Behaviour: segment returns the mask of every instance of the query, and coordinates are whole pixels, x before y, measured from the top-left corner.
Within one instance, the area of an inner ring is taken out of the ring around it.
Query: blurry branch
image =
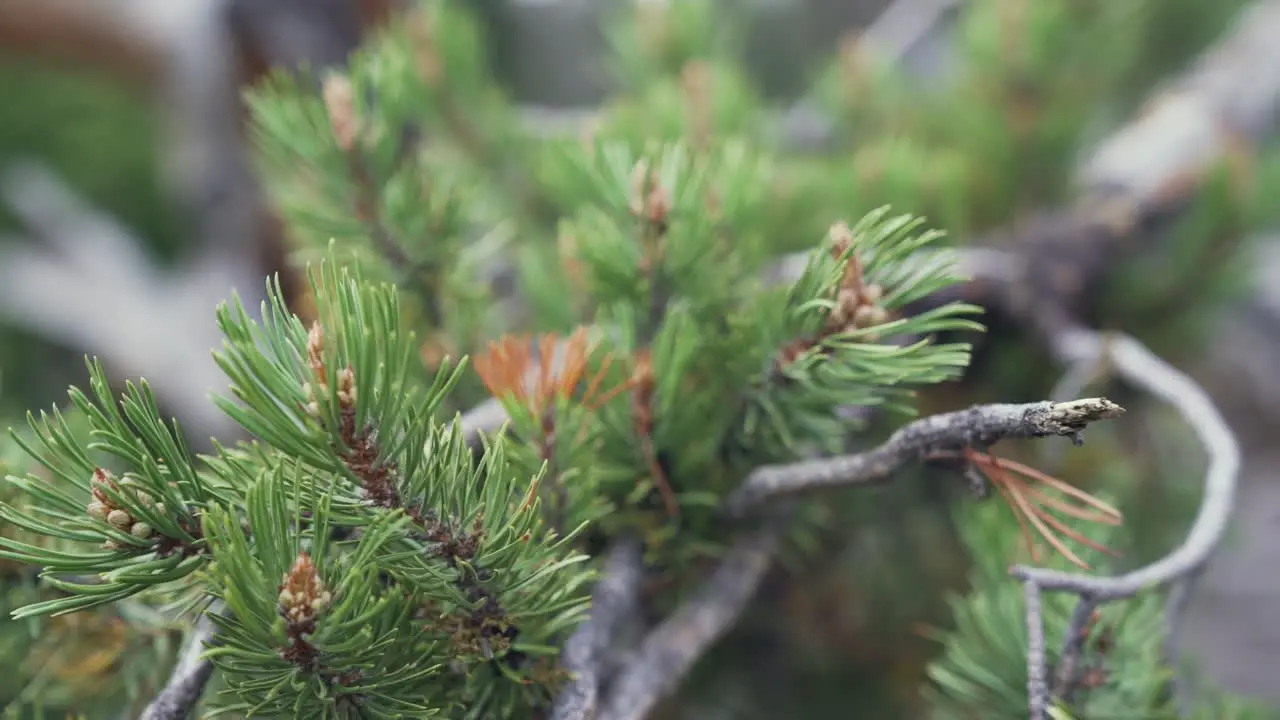
[[[894,0],[872,23],[855,36],[855,41],[866,49],[879,64],[897,66],[909,71],[911,78],[929,78],[941,74],[939,67],[919,68],[921,62],[931,65],[926,58],[946,56],[941,47],[950,39],[952,27],[963,9],[964,0]],[[798,151],[820,151],[831,146],[836,139],[837,129],[813,97],[804,97],[783,113],[775,126],[775,133],[783,146]],[[941,64],[953,64],[947,60]]]
[[[216,628],[206,613],[218,611],[210,608],[198,621],[183,646],[177,663],[163,689],[142,713],[140,720],[186,720],[198,704],[214,670],[212,662],[202,656],[216,633]]]
[[[598,703],[602,672],[607,667],[606,654],[613,650],[621,626],[638,611],[639,591],[643,576],[643,548],[638,539],[629,538],[614,545],[605,560],[603,573],[594,590],[589,617],[565,643],[562,653],[562,667],[572,675],[569,684],[559,693],[550,720],[570,720],[594,717]]]
[[[1210,174],[1225,164],[1238,187],[1248,187],[1251,162],[1257,147],[1273,132],[1280,109],[1280,45],[1274,41],[1280,30],[1280,1],[1261,0],[1245,8],[1227,33],[1186,71],[1155,93],[1141,114],[1105,140],[1077,173],[1078,200],[1066,209],[1049,213],[986,239],[986,244],[1009,249],[1016,272],[1011,293],[1000,290],[1009,309],[1039,326],[1065,326],[1094,309],[1089,304],[1110,269],[1127,257],[1142,252],[1157,252],[1166,232],[1194,204]]]
[[[236,284],[245,287],[245,276],[234,266],[198,265],[176,273],[163,273],[142,252],[140,241],[111,218],[88,206],[42,165],[24,164],[7,168],[0,179],[0,195],[35,238],[43,241],[43,247],[24,242],[9,242],[0,253],[0,314],[7,320],[68,345],[99,354],[115,373],[146,377],[164,404],[173,408],[188,431],[202,437],[233,435],[235,425],[208,400],[208,393],[226,382],[210,353],[222,341],[212,313],[216,305]]]
[[[937,45],[945,41],[964,4],[963,0],[894,0],[876,20],[857,34],[857,41],[865,45],[878,61],[888,64],[900,64],[912,67],[916,58],[939,54]],[[813,98],[805,97],[785,109],[768,113],[767,128],[782,149],[793,152],[810,152],[822,150],[832,143],[836,130],[830,119],[822,112]],[[519,118],[526,132],[536,137],[551,138],[579,138],[600,113],[598,108],[561,108],[537,106],[519,107]],[[932,69],[919,73],[929,76]]]
[[[191,224],[193,254],[175,271],[162,270],[143,254],[141,239],[79,198],[48,169],[28,162],[4,170],[1,196],[44,248],[18,242],[0,251],[0,316],[70,347],[101,355],[114,373],[145,377],[199,444],[212,435],[231,441],[239,430],[206,397],[225,382],[209,353],[222,341],[214,317],[215,306],[235,290],[251,309],[265,299],[263,276],[268,214],[248,159],[239,90],[247,72],[277,65],[314,67],[341,63],[359,42],[364,23],[377,16],[385,0],[361,0],[358,11],[344,0],[265,0],[250,3],[243,0],[0,0],[0,39],[15,38],[14,47],[101,66],[118,49],[137,59],[167,123],[166,169],[176,200]]]
[[[348,56],[360,43],[364,29],[370,25],[384,21],[393,0],[226,0],[230,26],[248,57],[245,61],[261,67],[309,68],[316,70],[345,64]]]
[[[227,19],[228,0],[0,0],[0,45],[26,54],[64,60],[138,81],[157,94],[157,106],[167,119],[169,172],[184,206],[194,214],[201,248],[224,246],[224,253],[237,254],[256,241],[257,193],[240,142],[240,63]]]
[[[673,691],[699,658],[732,627],[754,595],[771,566],[787,513],[779,513],[735,542],[705,584],[643,640],[636,655],[630,658],[614,681],[598,715],[583,714],[561,716],[558,720],[643,720],[658,702]]]
[[[234,288],[254,307],[264,295],[258,245],[263,211],[240,136],[239,68],[221,0],[129,0],[125,2],[54,0],[41,8],[45,22],[92,31],[138,49],[153,61],[157,70],[153,82],[168,130],[167,171],[179,203],[194,228],[196,255],[174,272],[163,271],[144,255],[142,242],[113,219],[91,207],[46,168],[30,162],[4,169],[2,197],[43,248],[17,242],[0,252],[0,316],[68,346],[103,356],[114,373],[145,377],[198,442],[214,434],[230,440],[237,430],[206,396],[223,380],[209,353],[221,342],[214,320],[214,308]],[[16,23],[5,6],[0,23]]]
[[[159,79],[163,66],[163,58],[170,53],[170,39],[178,34],[175,28],[195,28],[192,19],[203,11],[200,2],[173,2],[169,0],[0,0],[0,46],[9,51],[73,62],[111,71],[121,77],[150,86]]]
[[[901,63],[911,54],[919,51],[922,45],[930,41],[938,30],[946,26],[962,8],[965,0],[894,0],[862,34],[862,38],[873,46],[873,52],[883,62],[893,64]]]
[[[463,435],[468,445],[473,451],[480,452],[484,449],[483,440],[484,436],[498,432],[509,419],[508,415],[500,400],[496,398],[491,398],[482,402],[461,415],[459,419]]]

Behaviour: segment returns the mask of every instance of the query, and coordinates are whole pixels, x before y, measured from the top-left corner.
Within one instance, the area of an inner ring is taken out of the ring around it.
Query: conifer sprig
[[[503,708],[538,677],[545,683],[555,678],[543,669],[561,634],[573,625],[589,599],[583,586],[591,575],[571,546],[581,524],[556,533],[545,521],[536,495],[542,468],[530,474],[516,472],[505,459],[505,441],[496,438],[477,464],[456,423],[438,425],[433,417],[463,366],[442,369],[429,384],[415,384],[406,371],[417,346],[412,333],[405,330],[394,287],[363,281],[357,273],[327,262],[313,277],[321,318],[309,330],[285,308],[277,287],[271,290],[263,324],[256,323],[236,304],[219,313],[229,340],[219,359],[233,380],[232,391],[244,405],[221,402],[244,426],[267,441],[282,467],[316,478],[333,516],[324,522],[359,533],[363,544],[376,524],[395,521],[370,553],[379,568],[412,595],[417,625],[441,640],[438,657],[458,664],[492,666],[512,692],[498,692]],[[300,495],[298,502],[318,514],[314,501]],[[223,471],[253,466],[226,462]]]
[[[74,387],[69,393],[73,405],[85,418],[91,440],[87,443],[72,430],[60,409],[28,418],[30,437],[14,433],[14,440],[53,477],[53,481],[33,475],[5,479],[31,502],[20,508],[0,503],[0,519],[30,533],[66,543],[62,548],[36,545],[0,536],[0,556],[43,568],[42,577],[66,596],[23,607],[14,616],[63,614],[121,600],[148,589],[181,580],[203,566],[208,558],[199,516],[205,508],[232,497],[230,488],[220,486],[196,468],[177,427],[166,426],[147,383],[128,384],[120,401],[113,396],[101,363],[88,361],[92,398]]]
[[[441,671],[434,641],[414,616],[417,609],[413,593],[380,579],[375,555],[407,518],[387,515],[366,526],[360,540],[346,553],[327,552],[328,502],[321,501],[306,521],[291,497],[301,491],[301,483],[278,469],[253,480],[246,493],[247,529],[238,514],[220,508],[209,519],[210,541],[215,559],[213,592],[225,601],[228,613],[210,615],[219,630],[218,644],[206,653],[226,675],[230,692],[241,699],[222,706],[220,712],[246,712],[260,715],[329,718],[366,717],[433,717],[448,703],[437,678]]]
[[[909,401],[915,388],[956,377],[969,363],[969,344],[936,342],[936,334],[959,330],[982,331],[982,326],[969,318],[982,310],[975,306],[955,302],[924,313],[907,316],[900,311],[905,304],[960,282],[945,251],[938,249],[930,260],[907,271],[906,259],[937,242],[942,233],[920,230],[923,220],[906,215],[890,216],[886,207],[867,215],[852,227],[837,222],[821,248],[811,254],[807,268],[789,288],[764,293],[753,309],[761,319],[757,338],[767,354],[750,393],[738,443],[763,450],[774,458],[794,457],[799,446],[812,443],[838,453],[849,424],[837,414],[838,407],[883,407],[911,415]]]

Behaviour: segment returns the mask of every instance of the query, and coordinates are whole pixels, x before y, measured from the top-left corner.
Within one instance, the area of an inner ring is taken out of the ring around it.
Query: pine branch
[[[589,618],[578,628],[565,644],[562,653],[562,666],[574,676],[568,686],[561,691],[552,712],[551,720],[575,720],[595,717],[599,694],[603,681],[604,657],[613,644],[620,625],[637,611],[643,573],[641,543],[632,537],[620,542],[611,549],[605,562],[604,571],[593,592]]]
[[[1243,141],[1259,139],[1270,130],[1280,98],[1279,72],[1261,81],[1236,69],[1242,64],[1270,66],[1280,64],[1280,47],[1266,40],[1280,21],[1280,3],[1260,2],[1243,13],[1234,30],[1170,91],[1158,95],[1146,113],[1105,142],[1081,174],[1082,200],[1076,205],[1018,229],[1002,243],[1015,249],[1013,254],[979,248],[965,254],[964,268],[974,280],[958,292],[966,300],[1004,307],[1033,327],[1063,327],[1091,295],[1086,292],[1123,253],[1133,251],[1154,221],[1175,217],[1193,198],[1208,170],[1223,158],[1240,154]],[[1185,412],[1188,399],[1203,399],[1200,428],[1215,457],[1210,482],[1226,500],[1215,505],[1206,502],[1189,542],[1168,558],[1145,570],[1148,578],[1164,575],[1165,582],[1194,574],[1216,544],[1228,513],[1239,451],[1232,436],[1198,387],[1188,380],[1174,395]],[[1135,361],[1162,370],[1139,380],[1155,382],[1182,377],[1131,339],[1123,339]],[[775,271],[773,280],[793,279],[804,263],[787,257]],[[1032,694],[1033,708],[1042,718],[1048,703],[1046,682],[1038,682]],[[1054,685],[1064,690],[1072,685],[1069,666]],[[1113,581],[1087,578],[1081,579],[1117,590]],[[1072,643],[1064,660],[1065,667],[1080,650]],[[930,306],[958,299],[951,296],[929,299]],[[1067,637],[1078,636],[1083,620],[1076,621]],[[1044,678],[1042,666],[1033,668],[1032,676]],[[1089,596],[1088,603],[1105,599]],[[1043,662],[1042,648],[1036,661]],[[1085,338],[1079,333],[1065,337]],[[1137,592],[1139,587],[1120,588]]]
[[[215,634],[216,628],[206,615],[217,610],[211,609],[201,617],[184,645],[177,664],[164,688],[142,713],[141,720],[185,720],[197,706],[214,669],[212,662],[202,656]]]
[[[701,589],[647,636],[634,657],[630,658],[626,668],[614,682],[596,720],[643,720],[658,702],[673,691],[700,657],[735,624],[770,568],[788,512],[789,507],[775,513],[759,528],[737,540]]]
[[[763,527],[736,542],[703,588],[645,639],[638,653],[613,685],[599,718],[603,720],[640,720],[662,698],[672,691],[700,656],[730,628],[747,605],[770,565],[786,512],[777,510],[779,499],[786,508],[790,496],[819,489],[865,484],[888,479],[894,472],[941,449],[985,448],[1002,439],[1065,436],[1075,439],[1089,423],[1119,416],[1124,410],[1106,399],[1095,398],[1062,403],[1043,402],[1019,405],[988,405],[926,418],[905,426],[878,448],[856,455],[759,468],[751,473],[741,487],[724,504],[726,514],[739,518],[764,506],[772,510]],[[584,719],[588,714],[563,716]]]
[[[744,484],[727,499],[726,510],[731,515],[739,518],[780,497],[830,488],[871,484],[889,479],[897,470],[928,455],[944,450],[965,449],[984,449],[1003,439],[1066,436],[1079,443],[1079,434],[1089,423],[1120,416],[1124,409],[1102,397],[1061,403],[1001,404],[976,406],[965,410],[928,417],[904,426],[878,447],[865,453],[758,468],[749,475]]]

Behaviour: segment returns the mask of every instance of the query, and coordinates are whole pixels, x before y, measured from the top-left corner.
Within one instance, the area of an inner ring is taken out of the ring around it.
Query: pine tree
[[[234,717],[560,717],[600,653],[576,644],[601,616],[612,548],[641,547],[647,581],[633,623],[647,614],[672,620],[769,528],[798,556],[831,528],[831,507],[785,489],[790,477],[815,486],[875,482],[912,460],[951,484],[959,467],[977,489],[1007,502],[962,503],[956,523],[975,562],[923,694],[934,718],[1025,717],[1030,697],[1025,589],[1005,571],[1014,560],[1106,574],[1112,546],[1129,543],[1107,481],[1093,495],[988,448],[1003,436],[1071,435],[1118,410],[1106,401],[974,409],[977,420],[1002,412],[1042,422],[956,433],[954,416],[908,426],[921,391],[963,376],[982,308],[945,297],[964,283],[950,238],[999,227],[1023,209],[1063,201],[1068,167],[1102,106],[1119,107],[1163,59],[1146,29],[1197,15],[1196,29],[1228,14],[1186,3],[975,2],[962,27],[967,77],[944,91],[921,90],[852,44],[821,79],[816,94],[860,139],[851,159],[795,157],[767,143],[761,102],[732,58],[736,39],[711,1],[638,8],[611,27],[625,86],[587,138],[533,138],[486,71],[481,34],[465,3],[425,0],[367,44],[342,73],[282,75],[250,95],[264,175],[306,262],[311,291],[303,303],[268,281],[269,303],[249,309],[232,296],[216,313],[226,341],[216,356],[231,386],[217,402],[249,438],[196,457],[142,381],[113,395],[103,366],[91,359],[89,392],[71,389],[69,406],[29,417],[0,507],[0,557],[39,569],[42,583],[11,612],[26,623],[99,616],[126,605],[191,623],[206,616],[215,689],[203,696],[206,713]],[[1081,667],[1053,690],[1058,712],[1080,718],[1173,717],[1160,594],[1148,593],[1102,606],[1089,618]],[[1199,207],[1202,224],[1178,242],[1178,259],[1240,234],[1254,211],[1226,175]],[[884,447],[906,459],[842,474],[804,470],[896,429]],[[1072,595],[1043,597],[1049,669],[1066,663],[1055,644],[1075,624]],[[1106,303],[1108,313],[1149,312],[1169,291],[1160,285]],[[594,703],[616,711],[644,678],[630,674]],[[515,276],[522,300],[513,302],[494,281],[495,267]],[[777,273],[778,255],[803,250],[796,273]],[[1229,289],[1230,267],[1203,279]],[[498,411],[499,423],[482,422],[476,405]],[[128,633],[145,633],[137,613],[126,618]],[[1226,717],[1226,706],[1207,706],[1205,717]]]

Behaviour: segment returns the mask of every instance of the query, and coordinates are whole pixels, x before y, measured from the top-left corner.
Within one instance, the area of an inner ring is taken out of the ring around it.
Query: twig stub
[[[832,487],[862,485],[885,480],[902,467],[939,451],[967,448],[984,449],[1003,439],[1067,436],[1078,442],[1080,433],[1090,423],[1119,416],[1125,411],[1120,406],[1104,398],[1091,398],[1059,403],[1049,402],[981,405],[965,410],[923,418],[901,428],[879,447],[865,453],[782,465],[764,466],[752,472],[742,486],[727,499],[726,512],[731,516],[742,517],[773,498]]]

